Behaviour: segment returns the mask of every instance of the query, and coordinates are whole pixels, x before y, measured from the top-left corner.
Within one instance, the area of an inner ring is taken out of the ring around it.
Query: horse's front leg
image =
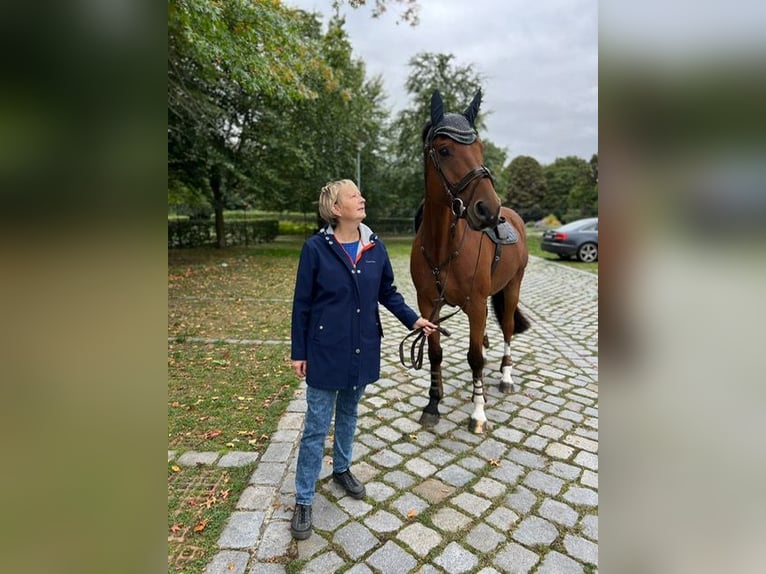
[[[483,347],[486,326],[487,310],[485,301],[483,306],[472,309],[469,314],[470,334],[468,355],[467,356],[469,365],[472,371],[472,379],[473,383],[472,400],[474,407],[469,423],[469,431],[478,434],[482,434],[491,427],[487,420],[484,408],[486,397],[484,390],[483,375],[484,360]]]
[[[424,409],[420,419],[420,423],[427,428],[432,428],[440,421],[440,414],[438,408],[439,403],[443,397],[443,387],[441,367],[442,357],[442,348],[440,342],[440,334],[438,331],[431,334],[428,339],[428,352],[430,364],[430,376],[429,401]]]

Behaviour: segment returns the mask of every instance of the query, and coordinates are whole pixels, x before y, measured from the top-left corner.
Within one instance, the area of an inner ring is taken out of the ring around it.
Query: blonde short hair
[[[337,203],[340,192],[343,187],[347,185],[355,186],[354,182],[348,178],[329,182],[321,189],[318,202],[318,206],[320,217],[326,222],[332,225],[337,223],[336,217],[332,210],[333,205]]]

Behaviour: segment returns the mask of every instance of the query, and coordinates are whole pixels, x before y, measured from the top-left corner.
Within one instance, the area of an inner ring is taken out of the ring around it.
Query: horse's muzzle
[[[477,231],[482,231],[491,228],[496,227],[499,221],[500,209],[499,203],[493,210],[486,201],[481,200],[477,200],[470,205],[466,211],[466,219],[470,227]]]

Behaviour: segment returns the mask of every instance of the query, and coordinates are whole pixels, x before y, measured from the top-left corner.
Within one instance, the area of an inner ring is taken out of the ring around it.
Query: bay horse
[[[467,359],[472,372],[474,409],[469,422],[470,432],[483,433],[489,427],[484,410],[486,399],[483,381],[483,346],[489,346],[486,334],[487,302],[490,297],[504,337],[504,353],[500,367],[501,377],[499,388],[505,394],[515,389],[511,371],[510,343],[512,334],[524,332],[530,325],[518,307],[520,289],[528,257],[523,219],[514,211],[501,205],[491,174],[483,163],[483,146],[474,125],[481,101],[481,89],[463,113],[445,113],[440,92],[433,92],[430,104],[430,118],[422,133],[425,176],[425,196],[421,208],[421,218],[411,249],[410,270],[417,293],[418,305],[422,315],[437,323],[447,318],[439,318],[440,311],[445,304],[463,311],[469,317],[470,335]],[[440,419],[438,405],[443,396],[441,334],[437,331],[428,336],[428,353],[430,364],[429,401],[419,420],[424,427],[434,427]],[[489,231],[506,240],[494,242]]]

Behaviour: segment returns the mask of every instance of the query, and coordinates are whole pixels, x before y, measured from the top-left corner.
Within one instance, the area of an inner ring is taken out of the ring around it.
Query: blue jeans
[[[325,439],[328,434],[334,410],[335,418],[333,453],[333,471],[339,473],[346,471],[351,465],[353,439],[357,422],[357,407],[365,388],[361,385],[354,390],[343,391],[323,390],[308,386],[306,392],[307,409],[297,463],[295,484],[296,488],[296,504],[312,505],[315,493],[315,485],[321,471]]]

